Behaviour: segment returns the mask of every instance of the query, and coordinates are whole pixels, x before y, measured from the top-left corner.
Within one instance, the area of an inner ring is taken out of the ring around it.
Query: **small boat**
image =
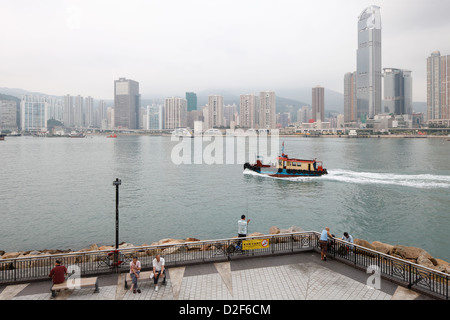
[[[114,134],[108,135],[107,138],[117,138],[117,136],[114,132]]]
[[[85,138],[86,136],[87,135],[83,132],[78,132],[72,131],[69,135],[70,138]]]
[[[191,128],[177,128],[172,132],[172,136],[173,135],[177,137],[193,137],[193,135],[190,129]]]
[[[327,169],[323,168],[322,161],[312,160],[306,160],[294,158],[289,158],[288,154],[284,154],[284,141],[283,143],[281,155],[276,158],[276,163],[271,165],[264,165],[261,160],[261,157],[257,157],[255,164],[245,163],[244,166],[244,170],[250,170],[263,175],[267,175],[273,177],[291,178],[295,177],[316,176],[321,176],[325,174],[328,174]]]

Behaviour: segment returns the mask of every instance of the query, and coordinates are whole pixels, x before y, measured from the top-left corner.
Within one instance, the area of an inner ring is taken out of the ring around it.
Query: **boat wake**
[[[401,186],[424,189],[443,188],[450,188],[450,176],[426,174],[411,175],[405,174],[380,173],[362,172],[350,171],[352,170],[335,169],[337,170],[329,170],[327,175],[320,177],[306,177],[284,178],[272,177],[254,172],[246,169],[243,174],[258,176],[275,179],[279,179],[293,181],[332,181],[356,184],[375,184]]]

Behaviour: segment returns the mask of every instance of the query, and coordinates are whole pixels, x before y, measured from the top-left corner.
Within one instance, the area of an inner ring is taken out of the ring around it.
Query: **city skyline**
[[[450,30],[450,23],[446,17],[450,4],[444,0],[424,1],[346,1],[345,4],[324,0],[312,3],[257,1],[214,3],[203,1],[176,1],[165,3],[135,1],[124,7],[115,2],[93,1],[33,3],[26,0],[2,4],[3,17],[0,24],[7,31],[3,40],[4,48],[0,56],[4,62],[0,68],[0,87],[18,88],[60,96],[73,92],[85,97],[92,96],[98,99],[110,99],[114,96],[110,86],[111,79],[123,77],[139,80],[141,95],[157,94],[168,96],[217,88],[241,88],[243,93],[252,91],[271,90],[277,91],[281,88],[310,88],[317,84],[340,93],[344,92],[342,75],[355,69],[357,34],[355,22],[363,9],[371,5],[380,6],[383,28],[383,67],[412,70],[414,76],[413,101],[426,102],[426,57],[438,49],[443,55],[450,53],[450,43],[443,41]],[[214,70],[214,77],[209,76],[210,70]]]

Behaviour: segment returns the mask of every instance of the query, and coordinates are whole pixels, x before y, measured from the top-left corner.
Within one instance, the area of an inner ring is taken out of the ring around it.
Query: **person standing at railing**
[[[164,275],[163,282],[161,283],[165,284],[166,282],[165,262],[164,258],[161,257],[158,253],[155,258],[153,260],[153,276],[155,287],[155,291],[158,291],[158,279],[161,274],[163,274]]]
[[[328,226],[323,231],[322,229],[321,235],[319,241],[321,249],[321,260],[326,261],[326,255],[328,242],[328,238],[333,239],[333,237]]]
[[[63,283],[66,279],[65,278],[67,275],[67,268],[61,264],[59,260],[57,260],[56,259],[54,268],[51,269],[49,276],[52,280],[53,285],[55,284],[59,284]],[[56,297],[56,292],[52,290],[52,297]]]
[[[130,263],[130,273],[132,280],[132,285],[130,291],[133,291],[133,293],[137,293],[135,292],[141,293],[141,291],[138,287],[138,280],[141,268],[141,264],[135,255]]]
[[[353,244],[354,243],[353,238],[350,234],[347,233],[349,232],[344,232],[343,237],[341,239],[345,241]],[[351,251],[353,248],[353,246],[351,245],[347,246],[346,245],[347,251]]]
[[[246,220],[246,216],[244,215],[242,215],[240,220],[238,220],[238,237],[247,237],[247,232],[248,224],[250,221],[250,219]],[[242,241],[239,241],[238,245],[241,246]]]

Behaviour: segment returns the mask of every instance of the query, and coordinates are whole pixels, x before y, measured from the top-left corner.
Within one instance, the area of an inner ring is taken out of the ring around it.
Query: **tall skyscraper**
[[[218,128],[224,125],[223,100],[223,96],[217,95],[210,95],[208,98],[208,119],[209,123],[208,128]]]
[[[347,122],[357,121],[357,115],[356,117],[357,109],[356,111],[357,106],[356,89],[356,72],[349,72],[344,75],[344,121]]]
[[[182,127],[186,127],[187,123],[187,102],[184,98],[173,97],[164,99],[164,129],[174,129]]]
[[[94,117],[94,99],[91,97],[89,96],[85,98],[85,111],[84,126],[87,128],[91,128],[95,126]]]
[[[240,115],[239,113],[240,119],[239,124],[241,128],[254,128],[255,124],[256,97],[254,94],[243,94],[241,95],[240,96]]]
[[[392,68],[384,68],[384,108],[383,112],[397,115],[412,114],[412,84],[411,71]]]
[[[22,98],[20,107],[21,117],[21,130],[26,131],[47,131],[47,122],[48,118],[47,114],[48,108],[48,97],[29,95],[24,95]]]
[[[427,112],[428,120],[449,119],[450,117],[450,56],[441,56],[439,51],[435,51],[427,59]]]
[[[381,51],[381,25],[380,8],[376,6],[370,6],[361,13],[358,19],[358,38],[357,61],[357,77],[356,81],[357,91],[357,117],[360,119],[365,117],[372,118],[381,112],[382,98],[382,67],[381,60],[382,56]]]
[[[17,105],[16,101],[12,100],[0,100],[0,132],[3,130],[17,131],[18,127],[17,126]]]
[[[114,81],[114,123],[116,128],[131,129],[139,129],[140,98],[139,89],[139,83],[135,81],[124,78],[120,78]]]
[[[320,86],[315,86],[317,87],[312,88],[312,119],[317,120],[315,121],[320,120],[324,122],[324,88]]]
[[[264,91],[260,92],[260,96],[259,129],[276,129],[276,97],[274,91]]]
[[[73,96],[72,96],[68,94],[64,96],[63,113],[63,122],[65,127],[73,127],[74,121],[74,111]]]
[[[187,109],[188,113],[190,111],[196,111],[197,109],[197,97],[196,93],[192,92],[186,92]]]

